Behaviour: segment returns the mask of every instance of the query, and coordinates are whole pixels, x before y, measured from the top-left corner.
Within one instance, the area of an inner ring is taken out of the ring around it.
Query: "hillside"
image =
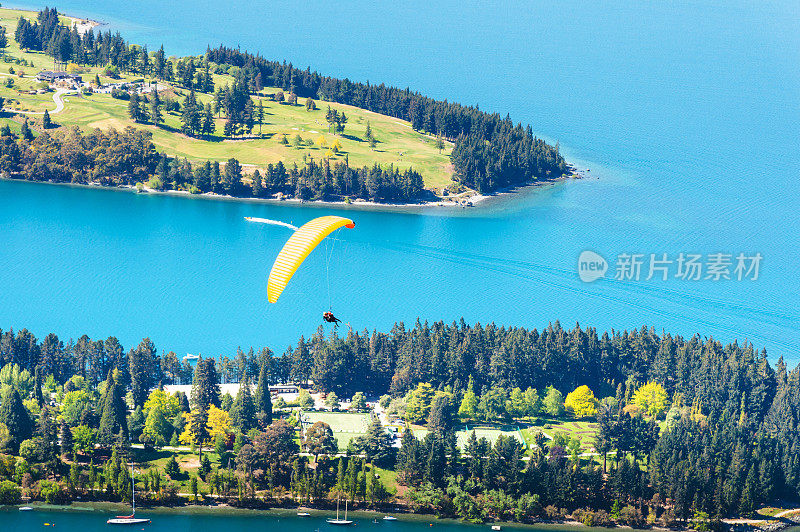
[[[108,93],[75,94],[64,96],[65,108],[58,113],[53,91],[42,91],[45,86],[35,79],[37,72],[55,68],[52,58],[41,52],[22,51],[13,36],[20,15],[35,20],[35,12],[0,8],[0,25],[5,26],[8,39],[4,62],[0,68],[0,97],[5,98],[4,112],[0,118],[0,125],[7,124],[17,133],[26,113],[33,130],[42,130],[42,112],[47,109],[53,124],[59,128],[78,126],[83,130],[134,127],[152,132],[154,145],[172,156],[185,157],[194,162],[208,160],[224,162],[233,157],[251,170],[281,161],[288,167],[295,163],[300,167],[313,158],[316,162],[328,156],[332,163],[347,158],[351,166],[392,165],[401,169],[412,168],[423,175],[425,188],[438,191],[451,184],[452,168],[449,157],[453,145],[445,140],[442,152],[436,148],[436,139],[413,130],[409,122],[346,105],[318,101],[316,110],[306,111],[306,98],[298,98],[295,105],[275,102],[272,97],[280,89],[267,87],[252,96],[257,106],[259,101],[264,108],[264,119],[247,138],[227,138],[223,136],[225,118],[219,115],[215,120],[216,132],[200,139],[181,134],[180,112],[163,112],[164,123],[158,126],[134,123],[128,116],[128,101],[114,98]],[[98,75],[102,86],[138,81],[151,82],[150,78],[121,73],[119,80],[106,76],[103,68],[82,66],[76,72],[86,81],[92,81]],[[328,105],[348,117],[344,132],[336,135],[329,133],[325,117]],[[162,99],[174,99],[182,104],[189,91],[159,80],[159,94]],[[213,74],[214,85],[219,88],[234,83],[233,75]],[[377,143],[371,148],[365,134],[368,122]],[[212,94],[197,93],[198,102],[204,105],[212,101]],[[335,142],[341,146],[336,154],[328,150]],[[71,20],[62,16],[62,23],[71,24]],[[13,80],[13,86],[7,86],[7,80]],[[288,143],[283,145],[284,134]]]

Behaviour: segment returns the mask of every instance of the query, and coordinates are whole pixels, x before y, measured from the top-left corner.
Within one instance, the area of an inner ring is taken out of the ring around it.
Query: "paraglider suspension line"
[[[326,240],[326,279],[329,303],[329,311],[333,310],[332,309],[332,294],[330,278],[330,264],[335,246],[336,242],[336,237],[339,231],[338,229],[333,233],[332,238]],[[332,243],[329,243],[329,240],[332,240]]]

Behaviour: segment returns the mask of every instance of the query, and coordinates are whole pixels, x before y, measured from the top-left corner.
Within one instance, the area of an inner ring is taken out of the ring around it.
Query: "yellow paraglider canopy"
[[[268,301],[275,304],[279,297],[298,268],[315,247],[334,231],[342,227],[355,228],[353,220],[337,216],[322,216],[314,219],[301,226],[290,238],[283,247],[274,263],[268,279]]]

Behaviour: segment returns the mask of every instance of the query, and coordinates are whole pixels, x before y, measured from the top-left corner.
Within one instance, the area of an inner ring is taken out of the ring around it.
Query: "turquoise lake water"
[[[221,511],[222,515],[150,512],[146,511],[137,512],[137,517],[147,517],[152,519],[150,524],[122,527],[122,529],[152,532],[204,531],[217,529],[258,531],[263,530],[280,530],[284,532],[331,532],[342,528],[325,522],[326,513],[304,518],[295,517],[294,511],[273,511],[268,516],[249,511]],[[105,521],[114,513],[99,511],[46,511],[38,508],[34,511],[20,512],[15,508],[0,509],[0,522],[10,530],[26,530],[43,529],[45,523],[59,531],[91,532],[116,528],[109,525]],[[373,522],[371,518],[352,517],[355,530],[365,530],[377,532],[414,532],[425,530],[451,531],[468,529],[476,531],[489,530],[489,526],[470,525],[454,521],[418,518],[413,521]],[[514,529],[535,530],[559,530],[563,532],[576,529],[564,527],[520,527]]]
[[[379,213],[352,209],[312,208],[179,198],[6,181],[0,182],[0,328],[30,328],[39,338],[52,331],[65,338],[118,336],[127,348],[149,335],[160,349],[211,355],[229,354],[238,346],[268,346],[279,353],[302,334],[312,335],[328,307],[354,328],[387,330],[395,320],[465,320],[542,327],[552,320],[618,330],[646,325],[685,335],[697,332],[727,341],[745,341],[800,362],[800,196],[800,8],[796,2],[659,3],[509,2],[500,7],[487,3],[446,1],[382,4],[311,2],[307,7],[287,2],[112,2],[67,0],[55,4],[61,11],[106,21],[133,41],[166,48],[168,54],[202,53],[208,44],[226,43],[338,76],[396,84],[512,116],[551,141],[559,140],[564,153],[592,177],[495,199],[477,209]],[[613,264],[618,254],[760,253],[763,257],[758,281],[645,280],[641,280],[581,282],[577,274],[578,255],[592,249]],[[288,232],[284,228],[243,222],[244,215],[301,223],[321,214],[345,214],[356,220],[356,230],[343,230],[331,252],[331,294],[327,289],[324,247],[305,264],[275,306],[266,304],[266,275]]]

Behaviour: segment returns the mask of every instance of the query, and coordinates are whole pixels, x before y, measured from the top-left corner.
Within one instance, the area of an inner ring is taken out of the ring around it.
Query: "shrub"
[[[103,72],[106,77],[109,77],[113,79],[120,79],[119,70],[116,66],[112,65],[107,65]]]
[[[180,469],[174,455],[172,455],[165,465],[165,473],[173,479],[180,474]]]
[[[127,91],[116,87],[112,89],[111,94],[112,98],[124,100],[129,100],[130,98],[130,93]]]
[[[610,526],[612,522],[608,513],[604,510],[599,510],[594,513],[593,518],[594,526],[601,526],[605,527]]]
[[[65,497],[63,492],[58,484],[52,481],[46,480],[42,480],[39,484],[40,497],[48,504],[58,504],[65,501]]]
[[[640,510],[630,505],[626,505],[620,512],[620,522],[625,525],[635,528],[642,528],[646,523]]]
[[[9,480],[0,481],[0,505],[11,505],[18,504],[21,500],[21,488],[13,482]]]
[[[545,517],[550,520],[558,520],[563,519],[567,512],[553,505],[550,505],[544,508]]]
[[[150,178],[147,183],[147,187],[151,189],[160,190],[164,188],[164,184],[162,180],[160,178],[154,176],[154,177]]]

